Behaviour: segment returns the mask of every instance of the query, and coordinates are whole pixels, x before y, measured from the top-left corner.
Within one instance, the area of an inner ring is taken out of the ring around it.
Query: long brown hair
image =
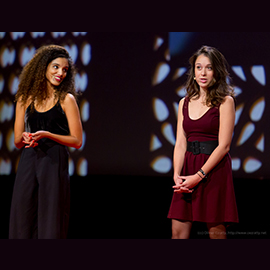
[[[207,90],[206,98],[206,102],[207,106],[213,107],[217,106],[223,102],[226,96],[231,96],[235,99],[234,89],[231,83],[231,79],[229,75],[228,68],[228,64],[225,58],[216,48],[207,46],[202,46],[189,60],[190,65],[190,69],[188,74],[188,78],[185,87],[187,92],[187,96],[190,98],[194,97],[199,99],[200,95],[200,89],[198,83],[194,80],[195,72],[195,63],[197,58],[202,54],[209,58],[213,68],[214,74],[214,78],[210,84]]]
[[[59,57],[66,58],[69,64],[67,75],[63,81],[59,86],[55,87],[55,98],[57,98],[61,101],[63,101],[67,93],[71,93],[77,98],[77,93],[75,89],[75,75],[76,71],[72,60],[67,51],[64,47],[56,45],[47,45],[39,48],[36,52],[33,58],[26,64],[21,73],[19,78],[20,84],[19,82],[18,90],[15,96],[15,101],[21,100],[21,101],[24,106],[30,97],[31,103],[32,105],[35,100],[39,104],[43,100],[47,98],[47,80],[45,76],[48,64],[55,59]]]

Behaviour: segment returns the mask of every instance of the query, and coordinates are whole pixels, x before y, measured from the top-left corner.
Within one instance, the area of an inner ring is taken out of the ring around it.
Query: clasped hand
[[[26,145],[25,148],[36,147],[38,145],[37,141],[44,137],[45,137],[45,132],[47,131],[38,131],[34,133],[24,132],[23,131],[22,137],[23,135],[23,140],[22,142]]]
[[[178,176],[174,177],[175,185],[173,186],[174,190],[174,192],[179,193],[191,193],[195,190],[193,188],[200,182],[201,178],[196,174],[187,176],[182,176],[176,175]]]

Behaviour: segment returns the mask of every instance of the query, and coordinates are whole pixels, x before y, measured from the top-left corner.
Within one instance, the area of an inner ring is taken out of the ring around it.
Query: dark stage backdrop
[[[172,175],[172,160],[173,146],[175,142],[176,118],[179,100],[184,96],[183,84],[185,83],[189,57],[203,45],[213,46],[219,49],[229,62],[231,75],[237,95],[235,130],[231,150],[233,173],[236,178],[266,179],[270,177],[269,156],[269,132],[267,116],[269,112],[269,91],[268,87],[270,54],[270,33],[251,32],[247,33],[229,32],[109,32],[0,32],[0,175],[7,175],[15,173],[21,150],[14,149],[13,140],[13,130],[15,106],[13,102],[18,83],[18,77],[23,67],[31,58],[35,50],[44,44],[57,44],[65,46],[70,52],[78,70],[76,81],[77,89],[82,92],[79,102],[84,132],[84,144],[80,150],[70,149],[70,174],[79,176],[96,175],[124,175],[163,176],[167,177]]]

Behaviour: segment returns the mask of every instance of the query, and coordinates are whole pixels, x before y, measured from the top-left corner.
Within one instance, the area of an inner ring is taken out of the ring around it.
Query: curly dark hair
[[[46,72],[48,64],[55,59],[60,57],[67,59],[69,64],[69,68],[66,76],[62,83],[58,86],[54,86],[55,92],[55,98],[57,98],[61,101],[63,101],[67,93],[73,94],[76,99],[78,94],[75,89],[75,76],[76,72],[75,67],[71,58],[69,54],[65,48],[61,46],[55,45],[46,45],[39,48],[36,52],[32,59],[25,65],[20,75],[19,79],[20,83],[19,82],[18,90],[15,96],[15,101],[21,100],[21,101],[24,106],[30,97],[31,103],[32,105],[35,101],[39,104],[43,100],[47,98],[47,85]]]
[[[228,70],[228,64],[225,58],[216,48],[207,46],[203,46],[189,59],[190,67],[191,65],[188,75],[188,77],[185,88],[186,86],[187,96],[190,98],[195,97],[200,98],[200,89],[198,83],[194,80],[195,72],[195,64],[197,57],[203,54],[208,57],[212,65],[214,73],[214,78],[207,90],[206,99],[206,105],[213,107],[217,106],[223,102],[226,96],[231,96],[235,101],[235,95],[234,90]]]

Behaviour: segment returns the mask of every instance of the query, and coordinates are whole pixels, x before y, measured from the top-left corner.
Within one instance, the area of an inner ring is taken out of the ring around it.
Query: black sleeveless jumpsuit
[[[69,155],[67,147],[47,138],[44,138],[38,141],[38,147],[23,148],[17,171],[14,186],[11,206],[9,235],[9,239],[63,239],[67,237],[70,206],[70,185],[68,169],[68,161]],[[44,130],[55,134],[66,135],[70,133],[66,116],[58,100],[54,107],[45,112],[31,111],[30,106],[26,110],[25,118],[26,130],[33,133],[40,130]]]

